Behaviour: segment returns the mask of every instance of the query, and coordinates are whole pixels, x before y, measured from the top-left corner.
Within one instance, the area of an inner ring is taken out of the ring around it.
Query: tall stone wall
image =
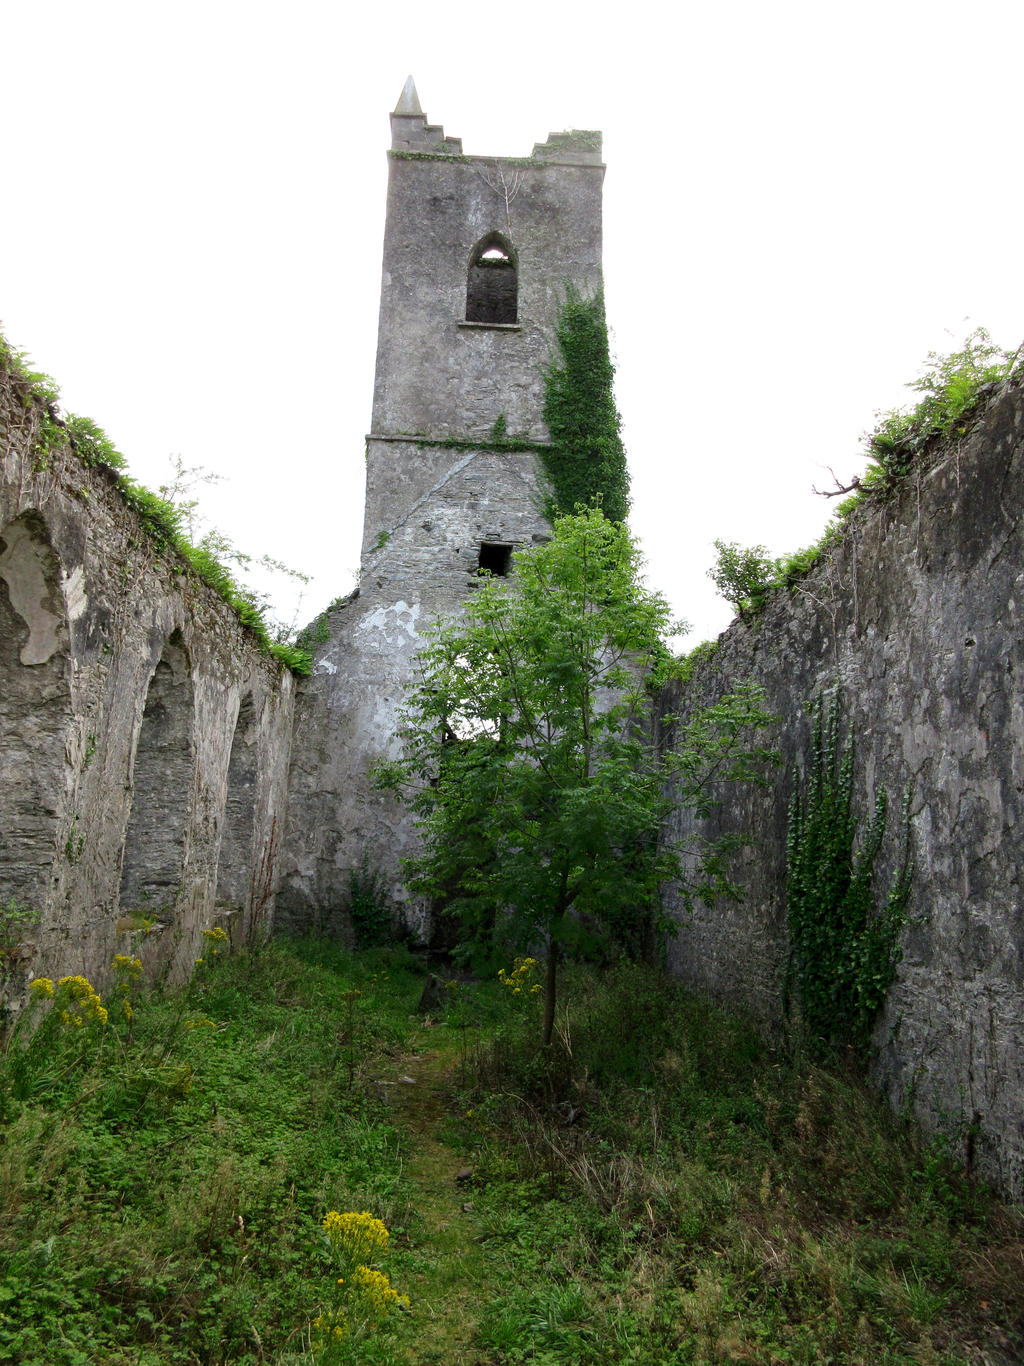
[[[325,927],[345,933],[352,876],[376,875],[406,922],[422,933],[428,908],[407,903],[398,861],[414,847],[410,812],[373,788],[372,767],[379,758],[394,755],[399,712],[430,624],[459,612],[484,568],[500,573],[512,550],[546,539],[545,492],[537,452],[549,436],[543,421],[544,379],[567,282],[589,295],[601,282],[601,199],[603,176],[599,133],[556,134],[520,160],[463,157],[460,142],[425,120],[410,82],[393,116],[372,430],[367,439],[367,479],[359,592],[314,624],[314,675],[299,687],[285,862],[276,922],[279,928]],[[501,298],[490,302],[504,321],[473,320],[478,268],[502,274]]]
[[[810,723],[804,706],[818,691],[838,685],[856,748],[856,791],[865,816],[880,784],[891,797],[889,829],[878,867],[878,886],[886,888],[898,858],[898,808],[904,786],[912,784],[913,891],[898,974],[877,1025],[875,1076],[896,1105],[907,1105],[930,1127],[957,1134],[982,1172],[1018,1198],[1024,1193],[1024,937],[1021,878],[1024,821],[1024,383],[1018,378],[994,393],[968,430],[927,452],[898,495],[853,518],[842,537],[793,591],[777,591],[755,622],[734,624],[686,687],[673,689],[660,700],[663,719],[719,696],[739,679],[763,684],[772,710],[782,717],[775,739],[784,761],[769,790],[725,793],[717,818],[701,827],[678,811],[668,835],[739,833],[753,837],[735,869],[746,891],[742,903],[700,906],[671,947],[673,971],[770,1024],[779,1022],[786,961],[785,860],[787,809],[795,776],[807,763]]]
[[[19,379],[0,372],[0,840],[0,919],[20,945],[7,989],[13,1003],[29,974],[82,974],[102,983],[114,952],[140,951],[148,967],[181,978],[200,954],[203,930],[220,923],[236,942],[269,929],[283,826],[294,680],[260,650],[232,611],[212,589],[194,578],[174,552],[160,553],[106,470],[88,468],[67,444],[41,456],[38,441],[42,409]],[[143,917],[161,928],[140,933]]]

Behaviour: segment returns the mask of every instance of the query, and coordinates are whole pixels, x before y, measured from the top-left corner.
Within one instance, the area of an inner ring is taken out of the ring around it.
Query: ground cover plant
[[[538,1045],[537,964],[525,958],[482,981],[450,977],[433,1014],[416,1014],[425,972],[405,950],[381,948],[357,957],[325,941],[283,941],[225,960],[213,933],[194,981],[179,993],[146,990],[128,953],[103,994],[79,976],[39,983],[31,1009],[46,1016],[31,1045],[9,1036],[0,1058],[0,1360],[50,1364],[402,1363],[408,1366],[682,1362],[1007,1363],[1019,1358],[1024,1323],[1021,1220],[957,1173],[955,1143],[922,1143],[851,1075],[770,1050],[746,1023],[696,1000],[653,970],[618,962],[602,970],[568,965],[551,1046]]]
[[[475,1178],[484,1193],[489,1245],[504,1250],[508,1272],[480,1310],[478,1341],[494,1362],[593,1363],[899,1363],[1014,1363],[1024,1345],[1024,1223],[958,1174],[956,1140],[923,1141],[849,1069],[772,1051],[747,1023],[694,998],[654,970],[622,964],[604,972],[571,969],[551,1049],[538,1051],[529,1016],[540,1008],[522,976],[506,993],[513,1013],[468,1060],[461,1131],[475,1153]]]
[[[120,954],[114,987],[100,995],[84,978],[36,979],[29,1011],[45,1015],[30,1043],[15,1032],[0,1053],[0,1359],[28,1366],[83,1363],[257,1362],[307,1358],[313,1321],[334,1299],[336,1257],[323,1222],[327,1213],[371,1210],[394,1231],[402,1222],[398,1134],[366,1077],[402,1041],[418,985],[392,953],[385,963],[357,963],[329,945],[276,945],[225,960],[213,930],[192,984],[176,994],[142,989],[138,959]]]

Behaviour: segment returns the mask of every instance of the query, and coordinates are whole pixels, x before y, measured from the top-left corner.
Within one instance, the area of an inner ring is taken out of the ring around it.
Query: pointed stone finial
[[[423,115],[413,77],[409,75],[394,111],[395,115]]]

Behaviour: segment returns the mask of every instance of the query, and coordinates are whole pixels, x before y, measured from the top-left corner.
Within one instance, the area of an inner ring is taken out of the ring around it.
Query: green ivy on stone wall
[[[629,486],[625,452],[620,433],[621,420],[615,406],[612,385],[614,370],[610,357],[602,292],[588,298],[569,284],[556,328],[557,357],[545,370],[546,388],[543,415],[551,435],[551,445],[540,454],[552,491],[546,511],[549,518],[572,513],[580,504],[588,508],[599,502],[604,515],[614,522],[624,522],[629,510]]]
[[[874,888],[874,866],[885,832],[887,797],[880,786],[859,850],[854,851],[858,822],[854,799],[854,761],[852,741],[841,738],[839,698],[834,691],[814,700],[810,764],[802,791],[795,789],[790,808],[787,842],[786,898],[790,937],[790,990],[795,993],[803,1028],[812,1051],[827,1054],[851,1045],[860,1054],[867,1052],[874,1020],[894,977],[901,954],[898,940],[905,921],[912,871],[909,817],[910,788],[905,791],[902,816],[902,857],[883,905],[877,904]]]

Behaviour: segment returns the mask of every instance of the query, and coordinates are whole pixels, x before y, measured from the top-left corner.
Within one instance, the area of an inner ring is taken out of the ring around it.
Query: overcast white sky
[[[364,440],[371,409],[390,111],[412,71],[425,111],[472,154],[524,156],[553,129],[600,128],[605,136],[605,278],[638,534],[649,560],[649,578],[695,626],[688,645],[719,632],[731,616],[706,577],[716,536],[787,552],[817,538],[831,509],[809,489],[862,467],[858,441],[878,411],[910,398],[902,388],[930,349],[947,350],[977,323],[1010,348],[1024,339],[1024,179],[1020,165],[1024,7],[1018,0],[777,3],[585,5],[392,2],[372,8],[302,0],[280,3],[0,0],[0,82],[5,118],[5,166],[0,188],[0,320],[7,336],[61,383],[65,408],[96,419],[129,459],[132,474],[154,488],[166,479],[171,454],[228,478],[202,497],[211,520],[250,553],[268,552],[316,575],[299,612],[303,621],[351,585],[360,550]]]

